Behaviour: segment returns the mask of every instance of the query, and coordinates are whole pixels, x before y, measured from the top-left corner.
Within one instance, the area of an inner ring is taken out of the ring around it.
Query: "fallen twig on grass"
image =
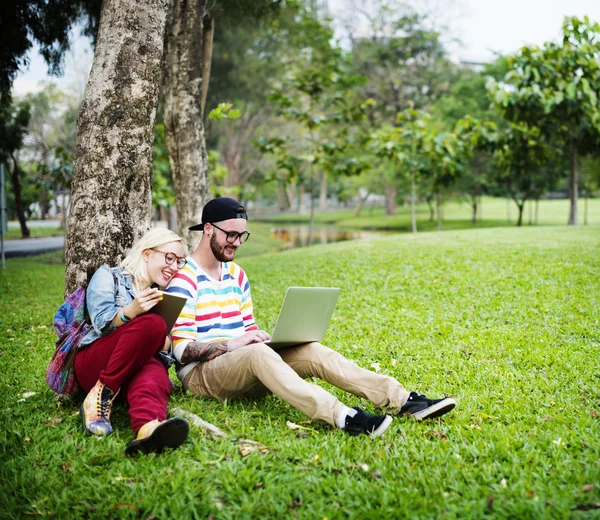
[[[236,438],[224,432],[216,426],[202,419],[196,415],[188,411],[181,408],[174,408],[172,411],[176,414],[181,416],[187,419],[194,425],[199,427],[208,433],[212,439],[217,438],[232,438],[238,446],[239,451],[242,456],[246,456],[255,451],[265,454],[269,451],[268,447],[256,441],[242,438]]]

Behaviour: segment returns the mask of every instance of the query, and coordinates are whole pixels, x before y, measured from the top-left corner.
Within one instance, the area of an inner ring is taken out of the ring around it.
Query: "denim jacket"
[[[132,276],[124,272],[123,268],[119,267],[112,268],[107,265],[102,265],[94,274],[86,290],[86,304],[89,317],[92,325],[91,329],[82,340],[80,347],[88,345],[99,338],[116,330],[113,320],[121,308],[132,302],[135,297],[135,291],[132,284]]]

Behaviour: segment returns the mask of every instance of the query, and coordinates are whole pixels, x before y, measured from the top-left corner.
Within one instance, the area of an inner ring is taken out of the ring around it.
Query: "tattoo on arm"
[[[181,364],[185,365],[191,362],[203,362],[212,360],[228,352],[228,341],[222,341],[220,342],[190,342],[185,348],[181,357]]]

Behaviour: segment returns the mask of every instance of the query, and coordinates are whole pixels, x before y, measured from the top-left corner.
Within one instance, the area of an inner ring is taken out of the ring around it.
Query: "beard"
[[[216,238],[216,232],[211,237],[209,242],[211,250],[216,259],[221,262],[228,262],[233,260],[235,255],[235,251],[237,248],[231,244],[227,244],[228,247],[233,247],[234,251],[231,257],[226,256],[225,249],[226,246],[220,246]]]

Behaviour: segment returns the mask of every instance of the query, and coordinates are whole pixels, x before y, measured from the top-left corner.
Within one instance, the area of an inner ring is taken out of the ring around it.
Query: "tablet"
[[[177,295],[163,291],[159,291],[162,295],[163,299],[151,309],[147,312],[159,315],[164,319],[167,327],[167,333],[170,333],[187,300],[184,296]]]

